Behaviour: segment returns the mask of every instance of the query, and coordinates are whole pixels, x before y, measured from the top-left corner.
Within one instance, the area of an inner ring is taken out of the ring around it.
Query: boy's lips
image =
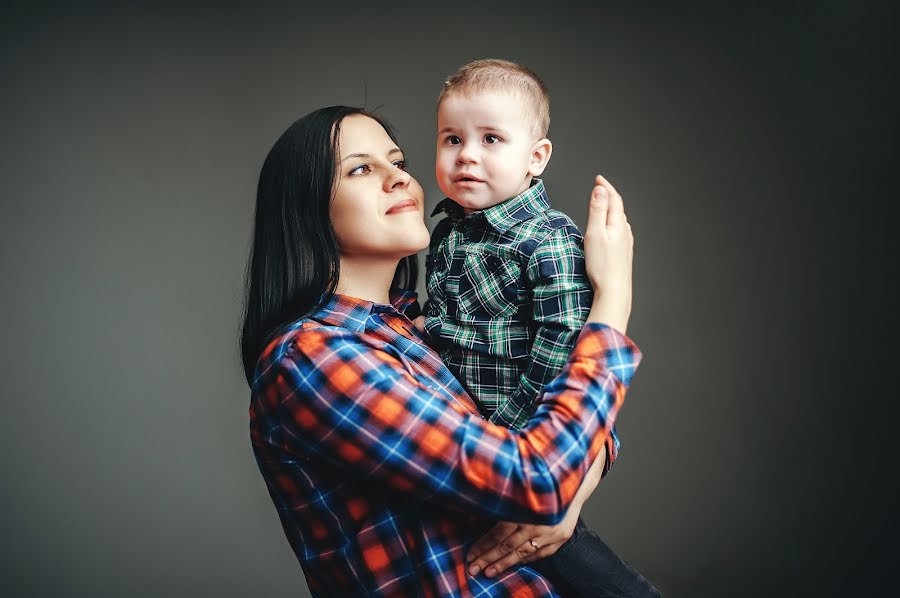
[[[484,182],[483,180],[470,174],[464,173],[457,175],[453,177],[453,183],[479,183]]]
[[[413,199],[406,199],[394,204],[385,214],[390,215],[407,211],[418,210],[418,206],[417,202]]]

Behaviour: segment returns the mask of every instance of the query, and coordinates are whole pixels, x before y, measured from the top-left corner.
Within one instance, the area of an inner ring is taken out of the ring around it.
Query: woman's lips
[[[386,215],[390,215],[413,210],[418,211],[418,205],[413,199],[404,200],[399,202],[390,208],[386,213]]]

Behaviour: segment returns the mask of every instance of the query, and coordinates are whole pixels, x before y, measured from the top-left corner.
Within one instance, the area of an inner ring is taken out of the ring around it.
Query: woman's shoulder
[[[309,318],[304,318],[287,326],[273,337],[266,346],[259,358],[255,378],[257,383],[271,372],[280,370],[283,366],[296,367],[298,361],[318,363],[328,355],[338,355],[352,346],[365,344],[364,339],[358,333],[343,327]]]
[[[289,356],[292,351],[297,351],[306,354],[316,351],[320,346],[341,343],[363,344],[364,340],[361,334],[345,327],[309,318],[305,318],[295,323],[272,339],[264,351],[261,357],[277,361]]]

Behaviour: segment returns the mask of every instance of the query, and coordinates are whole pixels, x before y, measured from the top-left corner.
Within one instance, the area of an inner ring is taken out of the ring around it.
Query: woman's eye
[[[496,143],[500,141],[500,138],[495,135],[489,134],[484,136],[484,139],[485,143],[490,144]]]
[[[398,160],[393,162],[394,165],[398,168],[405,171],[406,170],[408,166],[408,162],[404,159],[405,160]]]
[[[368,173],[371,169],[368,164],[363,164],[356,167],[349,171],[348,175],[352,175]]]

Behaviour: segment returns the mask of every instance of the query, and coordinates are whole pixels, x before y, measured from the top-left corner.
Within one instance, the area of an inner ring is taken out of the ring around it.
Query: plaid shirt
[[[562,519],[590,464],[601,449],[641,355],[625,336],[599,323],[585,326],[563,374],[545,389],[540,407],[528,424],[518,432],[489,423],[479,415],[474,403],[402,312],[414,301],[414,293],[395,296],[391,307],[338,294],[313,315],[295,322],[267,346],[257,365],[250,406],[250,434],[256,459],[291,545],[315,596],[558,596],[548,581],[527,565],[516,565],[494,579],[466,574],[465,552],[496,519],[551,524]]]
[[[431,216],[443,211],[449,216],[436,225],[426,261],[426,284],[429,298],[425,308],[425,325],[430,341],[491,422],[519,429],[533,413],[539,391],[561,371],[590,310],[593,295],[585,270],[582,233],[567,215],[551,209],[543,181],[535,178],[529,189],[507,201],[465,217],[458,204],[447,198],[438,204]],[[615,428],[607,441],[606,475],[615,460],[620,446]]]

